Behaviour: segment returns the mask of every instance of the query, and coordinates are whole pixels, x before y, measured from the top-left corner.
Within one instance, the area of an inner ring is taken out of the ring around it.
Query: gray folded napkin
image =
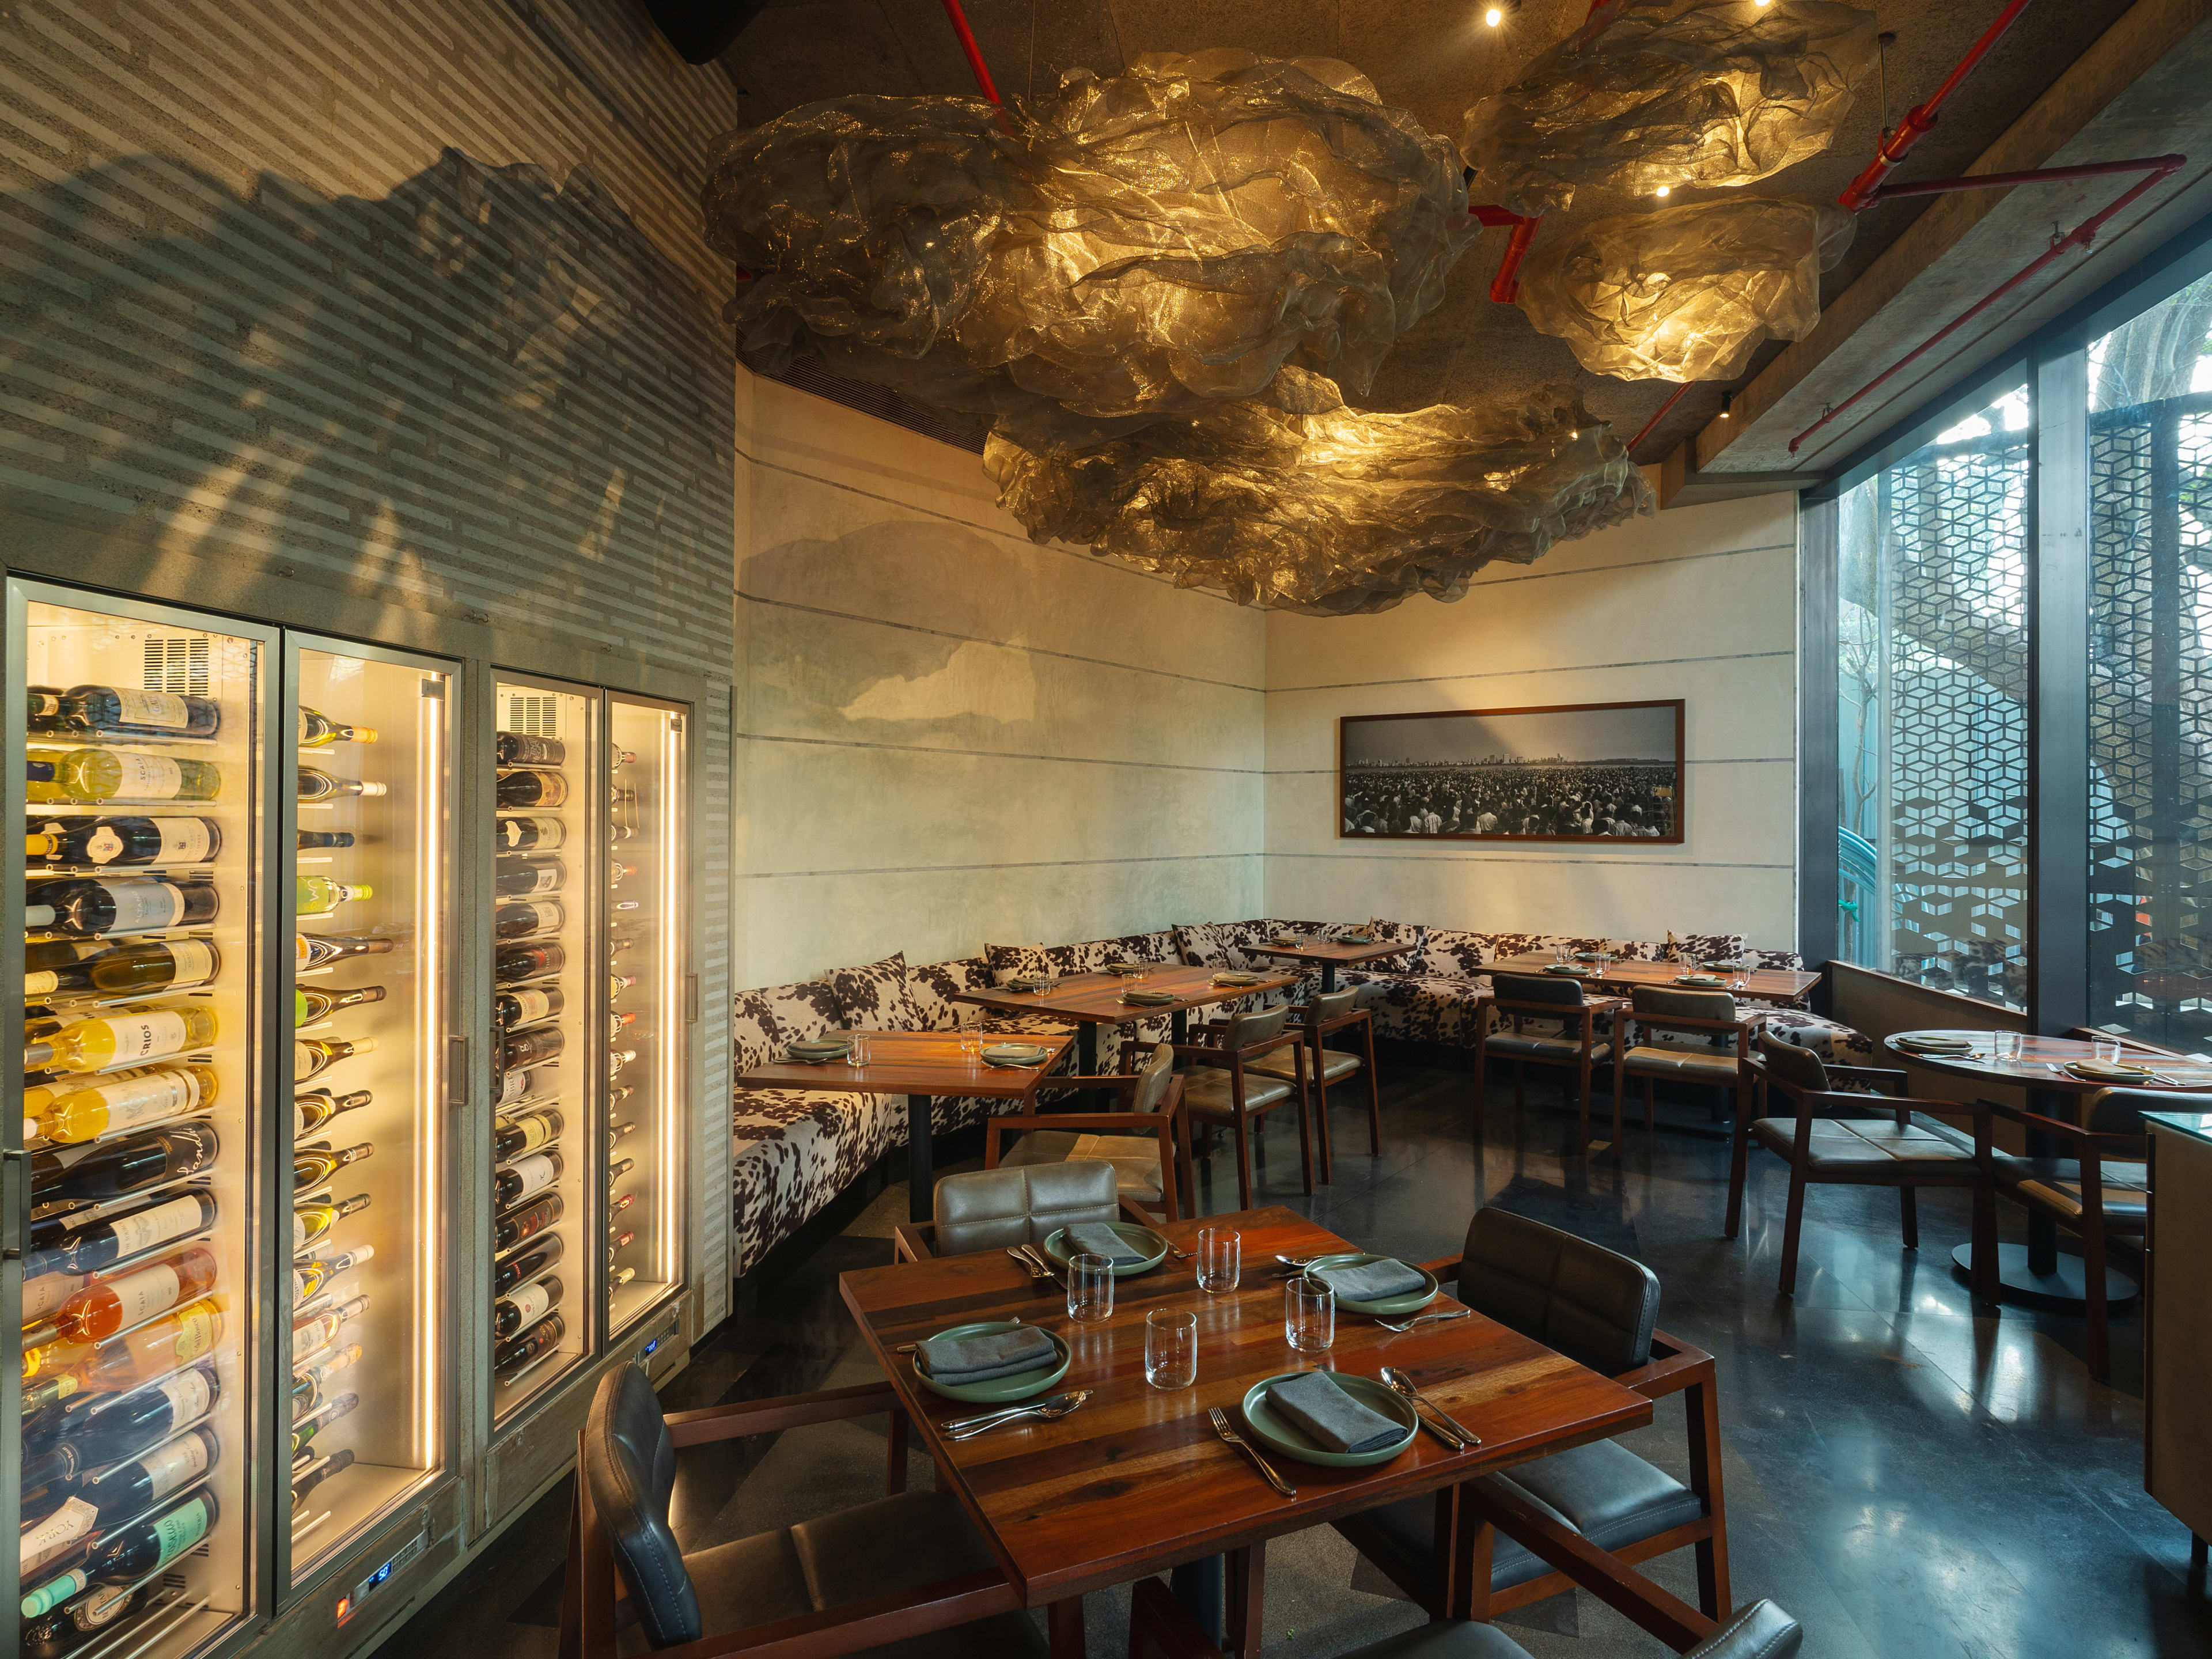
[[[936,1381],[957,1384],[981,1382],[1053,1364],[1059,1352],[1050,1338],[1041,1329],[1026,1327],[1017,1329],[968,1337],[929,1339],[918,1345],[915,1356],[922,1370]]]
[[[1345,933],[1338,936],[1339,942],[1353,945],[1363,945],[1376,942],[1374,935],[1367,933]]]
[[[1005,981],[1003,988],[1020,993],[1040,992],[1050,989],[1056,982],[1056,976],[1018,976],[1010,978]]]
[[[1164,1006],[1177,1001],[1176,996],[1171,992],[1133,988],[1121,993],[1121,1000],[1127,1003],[1151,1006]]]
[[[1115,1266],[1132,1265],[1146,1260],[1146,1253],[1134,1247],[1107,1224],[1101,1223],[1072,1224],[1065,1230],[1064,1246],[1069,1255],[1087,1254],[1105,1257]]]
[[[1042,1063],[1048,1052],[1044,1048],[1034,1045],[997,1045],[982,1049],[981,1057],[986,1065],[1001,1068],[1024,1068]]]
[[[1140,974],[1146,971],[1147,964],[1142,963],[1128,961],[1116,961],[1105,963],[1102,970],[1108,974],[1121,976],[1127,976]]]
[[[818,1063],[846,1056],[852,1051],[849,1041],[796,1042],[787,1045],[786,1054],[787,1058],[806,1063]]]
[[[1240,970],[1218,972],[1212,975],[1212,982],[1218,985],[1251,985],[1261,982],[1266,975]]]
[[[1340,1298],[1358,1301],[1376,1301],[1425,1290],[1428,1282],[1422,1273],[1402,1261],[1389,1260],[1351,1266],[1310,1269],[1310,1276],[1320,1280]]]
[[[1909,1049],[1917,1049],[1936,1054],[1965,1054],[1972,1052],[1972,1045],[1967,1038],[1901,1036],[1893,1040],[1897,1046]]]
[[[1355,1454],[1378,1449],[1406,1437],[1403,1425],[1370,1409],[1341,1387],[1332,1373],[1311,1370],[1268,1387],[1268,1403],[1325,1450],[1343,1454]]]

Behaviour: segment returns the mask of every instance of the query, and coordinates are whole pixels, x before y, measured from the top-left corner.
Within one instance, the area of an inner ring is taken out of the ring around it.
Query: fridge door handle
[[[19,1218],[22,1207],[24,1174],[27,1165],[27,1155],[23,1151],[9,1150],[0,1154],[0,1260],[16,1261],[22,1256],[22,1245]]]
[[[448,1034],[447,1040],[447,1066],[446,1081],[448,1105],[454,1109],[464,1109],[468,1103],[470,1073],[467,1064],[469,1043],[466,1034]]]
[[[700,978],[696,973],[685,975],[685,1019],[687,1024],[696,1024],[701,1017]]]

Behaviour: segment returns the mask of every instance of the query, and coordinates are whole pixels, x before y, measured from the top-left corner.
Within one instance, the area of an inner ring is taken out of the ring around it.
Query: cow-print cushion
[[[740,992],[734,1000],[732,1036],[737,1073],[779,1060],[790,1042],[819,1038],[840,1026],[842,1014],[835,990],[826,980],[817,980]]]
[[[1460,930],[1431,929],[1427,932],[1417,971],[1426,975],[1472,979],[1478,976],[1495,958],[1490,949],[1490,942],[1495,936]]]
[[[1052,971],[1064,975],[1096,973],[1109,963],[1121,961],[1165,962],[1175,960],[1176,946],[1172,933],[1164,932],[1112,937],[1051,947],[1042,952],[1045,963]]]
[[[1750,949],[1742,953],[1743,957],[1753,969],[1782,971],[1802,971],[1804,965],[1802,956],[1795,951],[1774,951]]]
[[[1354,1006],[1373,1014],[1377,1037],[1464,1048],[1473,1048],[1492,986],[1488,977],[1419,976],[1355,969],[1340,969],[1337,986],[1355,990]]]
[[[1767,1036],[1818,1054],[1826,1064],[1864,1067],[1882,1064],[1875,1040],[1848,1026],[1810,1013],[1791,1010],[1781,1010],[1767,1014],[1760,1028]]]
[[[915,1008],[919,1030],[947,1031],[979,1024],[985,1012],[979,1005],[955,1000],[969,991],[990,988],[993,982],[988,958],[978,957],[908,967],[907,977],[908,995]]]
[[[1001,987],[1012,979],[1042,976],[1054,971],[1048,959],[1047,947],[1041,944],[1031,945],[987,944],[986,955],[991,968],[993,985]]]
[[[842,1024],[847,1029],[866,1030],[919,1030],[927,1029],[909,994],[908,971],[902,951],[875,963],[832,970],[826,977],[836,996]]]
[[[1175,930],[1182,958],[1186,964],[1218,968],[1234,967],[1228,945],[1218,927],[1212,923],[1177,924]]]

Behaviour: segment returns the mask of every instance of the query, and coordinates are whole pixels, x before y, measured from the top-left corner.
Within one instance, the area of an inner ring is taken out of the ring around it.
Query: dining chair
[[[1612,1039],[1599,1040],[1599,1022],[1627,1006],[1618,997],[1586,997],[1583,985],[1569,977],[1494,974],[1491,1006],[1496,1018],[1509,1022],[1511,1028],[1492,1030],[1492,1018],[1479,1018],[1475,1050],[1475,1139],[1479,1146],[1483,1133],[1487,1059],[1496,1057],[1512,1061],[1516,1115],[1525,1109],[1525,1066],[1531,1063],[1576,1070],[1578,1079],[1577,1153],[1588,1149],[1593,1068],[1611,1062]],[[1620,1137],[1619,1112],[1616,1105],[1614,1139]],[[1530,1029],[1531,1020],[1556,1030]]]
[[[1647,986],[1632,987],[1630,1012],[1616,1018],[1613,1129],[1615,1156],[1619,1158],[1623,1133],[1623,1097],[1627,1078],[1636,1076],[1644,1082],[1644,1126],[1648,1133],[1656,1126],[1655,1081],[1664,1079],[1700,1084],[1724,1091],[1732,1116],[1741,1119],[1741,1090],[1749,1037],[1758,1017],[1741,1017],[1731,993]]]
[[[2084,1285],[2086,1362],[2091,1376],[2102,1382],[2110,1376],[2109,1311],[2106,1278],[2109,1242],[2117,1236],[2142,1248],[2148,1223],[2148,1128],[2142,1115],[2150,1111],[2212,1112],[2212,1095],[2119,1088],[2102,1091],[2085,1101],[2079,1125],[1985,1099],[1974,1107],[1974,1152],[1984,1182],[1978,1189],[1972,1244],[1976,1295],[1993,1303],[1998,1299],[1996,1198],[2002,1196],[2075,1233],[2081,1243]],[[2013,1154],[1994,1145],[1994,1125],[2000,1117],[2049,1138],[2064,1149],[2055,1158]]]
[[[665,1417],[641,1367],[623,1364],[604,1376],[577,1443],[578,1470],[560,1618],[560,1659],[592,1659],[678,1647],[708,1637],[735,1650],[787,1641],[825,1656],[896,1651],[900,1659],[962,1659],[979,1652],[1047,1659],[1048,1645],[955,1498],[939,1491],[905,1491],[907,1420],[888,1382],[727,1405]],[[889,1412],[891,1420],[886,1497],[687,1554],[667,1519],[681,1448]]]
[[[1449,1491],[1382,1506],[1334,1522],[1339,1531],[1433,1618],[1486,1619],[1567,1589],[1571,1581],[1497,1522],[1499,1517],[1552,1517],[1586,1546],[1628,1564],[1692,1547],[1700,1608],[1707,1620],[1724,1619],[1730,1606],[1716,1375],[1712,1356],[1656,1328],[1661,1285],[1648,1267],[1578,1237],[1494,1206],[1474,1214],[1460,1257],[1424,1264],[1474,1310],[1654,1400],[1679,1393],[1686,1396],[1686,1485],[1610,1439],[1571,1448],[1484,1478],[1492,1499],[1468,1509]]]
[[[1183,1082],[1185,1110],[1212,1127],[1225,1125],[1233,1132],[1237,1158],[1240,1210],[1252,1208],[1250,1127],[1271,1111],[1294,1099],[1297,1109],[1304,1192],[1310,1195],[1315,1187],[1304,1032],[1288,1030],[1289,1004],[1267,1009],[1245,1012],[1192,1031],[1192,1041],[1173,1047]],[[1290,1080],[1249,1071],[1253,1063],[1285,1048],[1291,1052],[1294,1074]]]
[[[1899,1188],[1903,1248],[1917,1249],[1916,1190],[1923,1186],[1978,1187],[1981,1181],[1972,1139],[1928,1114],[1965,1109],[1956,1102],[1908,1097],[1905,1072],[1828,1066],[1810,1051],[1764,1035],[1747,1067],[1756,1100],[1752,1112],[1739,1112],[1735,1128],[1724,1236],[1734,1239],[1740,1231],[1749,1147],[1753,1142],[1784,1158],[1791,1168],[1780,1273],[1780,1293],[1794,1295],[1807,1185],[1814,1184],[1892,1185]],[[1771,1094],[1779,1094],[1790,1108],[1790,1115],[1769,1115]]]
[[[1679,1628],[1662,1613],[1653,1618],[1635,1587],[1620,1587],[1609,1600],[1632,1620],[1649,1628],[1662,1624],[1668,1633],[1661,1637],[1688,1659],[1794,1659],[1802,1644],[1802,1627],[1770,1600],[1751,1604],[1686,1648],[1669,1638]],[[1496,1625],[1465,1620],[1437,1620],[1345,1652],[1338,1659],[1531,1659],[1527,1650]],[[1223,1659],[1222,1652],[1163,1581],[1147,1577],[1133,1586],[1129,1659]]]
[[[1328,1115],[1328,1086],[1364,1072],[1368,1084],[1371,1154],[1382,1153],[1378,1072],[1376,1063],[1373,1012],[1356,1006],[1357,988],[1316,994],[1303,1008],[1294,1004],[1285,1028],[1301,1033],[1306,1045],[1307,1075],[1311,1083],[1315,1103],[1315,1130],[1320,1168],[1319,1178],[1324,1184],[1333,1180],[1333,1140]],[[1296,1082],[1295,1060],[1279,1052],[1264,1056],[1249,1068],[1252,1073],[1286,1082]],[[1331,1033],[1349,1030],[1362,1044],[1364,1054],[1326,1046],[1325,1040]]]
[[[1085,1160],[969,1171],[943,1176],[934,1185],[932,1220],[896,1224],[894,1232],[894,1256],[898,1261],[920,1261],[1039,1243],[1060,1227],[1125,1218],[1112,1164]]]

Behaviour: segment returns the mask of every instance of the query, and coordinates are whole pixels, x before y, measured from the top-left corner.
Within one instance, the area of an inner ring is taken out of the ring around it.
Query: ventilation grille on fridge
[[[143,640],[143,686],[145,690],[203,697],[208,694],[210,680],[208,637],[204,635],[150,635]]]
[[[556,693],[516,692],[508,694],[506,717],[501,723],[500,729],[514,734],[552,738],[558,736],[558,700]]]

